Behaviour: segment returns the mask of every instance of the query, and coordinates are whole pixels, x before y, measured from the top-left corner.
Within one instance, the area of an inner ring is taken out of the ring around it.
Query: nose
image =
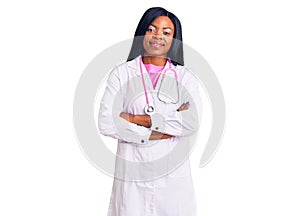
[[[152,35],[152,39],[161,40],[163,39],[162,34],[154,33],[156,34]]]
[[[156,38],[162,39],[163,37],[163,30],[159,28],[157,29],[153,32],[153,37],[158,37]]]

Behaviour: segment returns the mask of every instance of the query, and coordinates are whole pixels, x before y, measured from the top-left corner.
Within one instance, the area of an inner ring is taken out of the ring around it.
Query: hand
[[[120,113],[120,117],[121,117],[128,121],[128,122],[132,122],[132,115],[127,113],[122,112]]]
[[[123,118],[129,122],[142,126],[149,128],[151,127],[150,120],[151,122],[151,119],[149,115],[135,115],[122,112],[118,115]]]
[[[186,102],[182,104],[177,110],[177,111],[181,111],[186,110],[188,109],[190,105],[189,102]]]

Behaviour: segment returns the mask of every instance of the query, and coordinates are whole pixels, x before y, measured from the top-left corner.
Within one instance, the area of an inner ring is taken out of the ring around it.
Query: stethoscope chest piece
[[[175,104],[178,103],[179,99],[179,94],[178,79],[177,75],[176,70],[171,68],[172,63],[170,59],[168,58],[167,60],[169,64],[169,68],[168,69],[164,69],[161,75],[162,77],[159,89],[157,95],[158,99],[162,102]],[[144,111],[147,115],[151,115],[154,114],[154,107],[149,104],[149,100],[145,82],[143,72],[142,63],[143,65],[142,58],[141,56],[139,61],[140,65],[140,70],[144,92],[146,100],[146,104]],[[165,85],[161,86],[164,79],[168,79],[165,76],[167,70],[170,70],[174,72],[174,77],[173,77],[169,80],[165,81]],[[173,87],[177,87],[177,91],[169,91],[171,90],[175,88]],[[173,96],[172,93],[173,92],[177,93],[177,96]],[[176,99],[174,101],[173,97],[174,98]],[[162,92],[167,92],[165,93]]]
[[[151,115],[154,114],[154,107],[150,105],[146,105],[144,110],[147,115]]]

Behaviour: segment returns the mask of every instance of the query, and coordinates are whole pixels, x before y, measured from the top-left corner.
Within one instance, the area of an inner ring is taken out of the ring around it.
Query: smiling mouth
[[[161,47],[165,46],[165,44],[160,42],[154,41],[149,41],[149,44],[153,47],[157,48],[161,48]]]

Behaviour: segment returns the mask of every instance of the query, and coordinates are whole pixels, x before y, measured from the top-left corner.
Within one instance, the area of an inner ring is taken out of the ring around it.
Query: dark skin
[[[136,124],[149,128],[151,127],[150,122],[151,117],[148,115],[135,115],[122,112],[120,113],[120,117],[121,117],[130,122]],[[152,140],[163,139],[167,139],[173,137],[175,136],[173,136],[168,134],[164,134],[156,131],[152,131],[151,135],[149,139]],[[178,112],[179,111],[187,110],[189,108],[189,104],[185,104],[187,105],[182,105],[178,108]]]
[[[165,66],[167,59],[167,54],[172,44],[174,33],[175,28],[173,22],[166,16],[159,16],[149,26],[144,38],[143,44],[145,52],[143,56],[142,60],[144,64],[152,64],[158,66]],[[121,111],[120,116],[129,122],[149,128],[151,127],[151,119],[149,115],[135,115],[122,112]],[[175,136],[168,134],[164,134],[153,130],[149,139],[151,140],[166,139],[170,138]],[[177,111],[181,111],[185,110],[189,108],[189,104],[179,106]]]

